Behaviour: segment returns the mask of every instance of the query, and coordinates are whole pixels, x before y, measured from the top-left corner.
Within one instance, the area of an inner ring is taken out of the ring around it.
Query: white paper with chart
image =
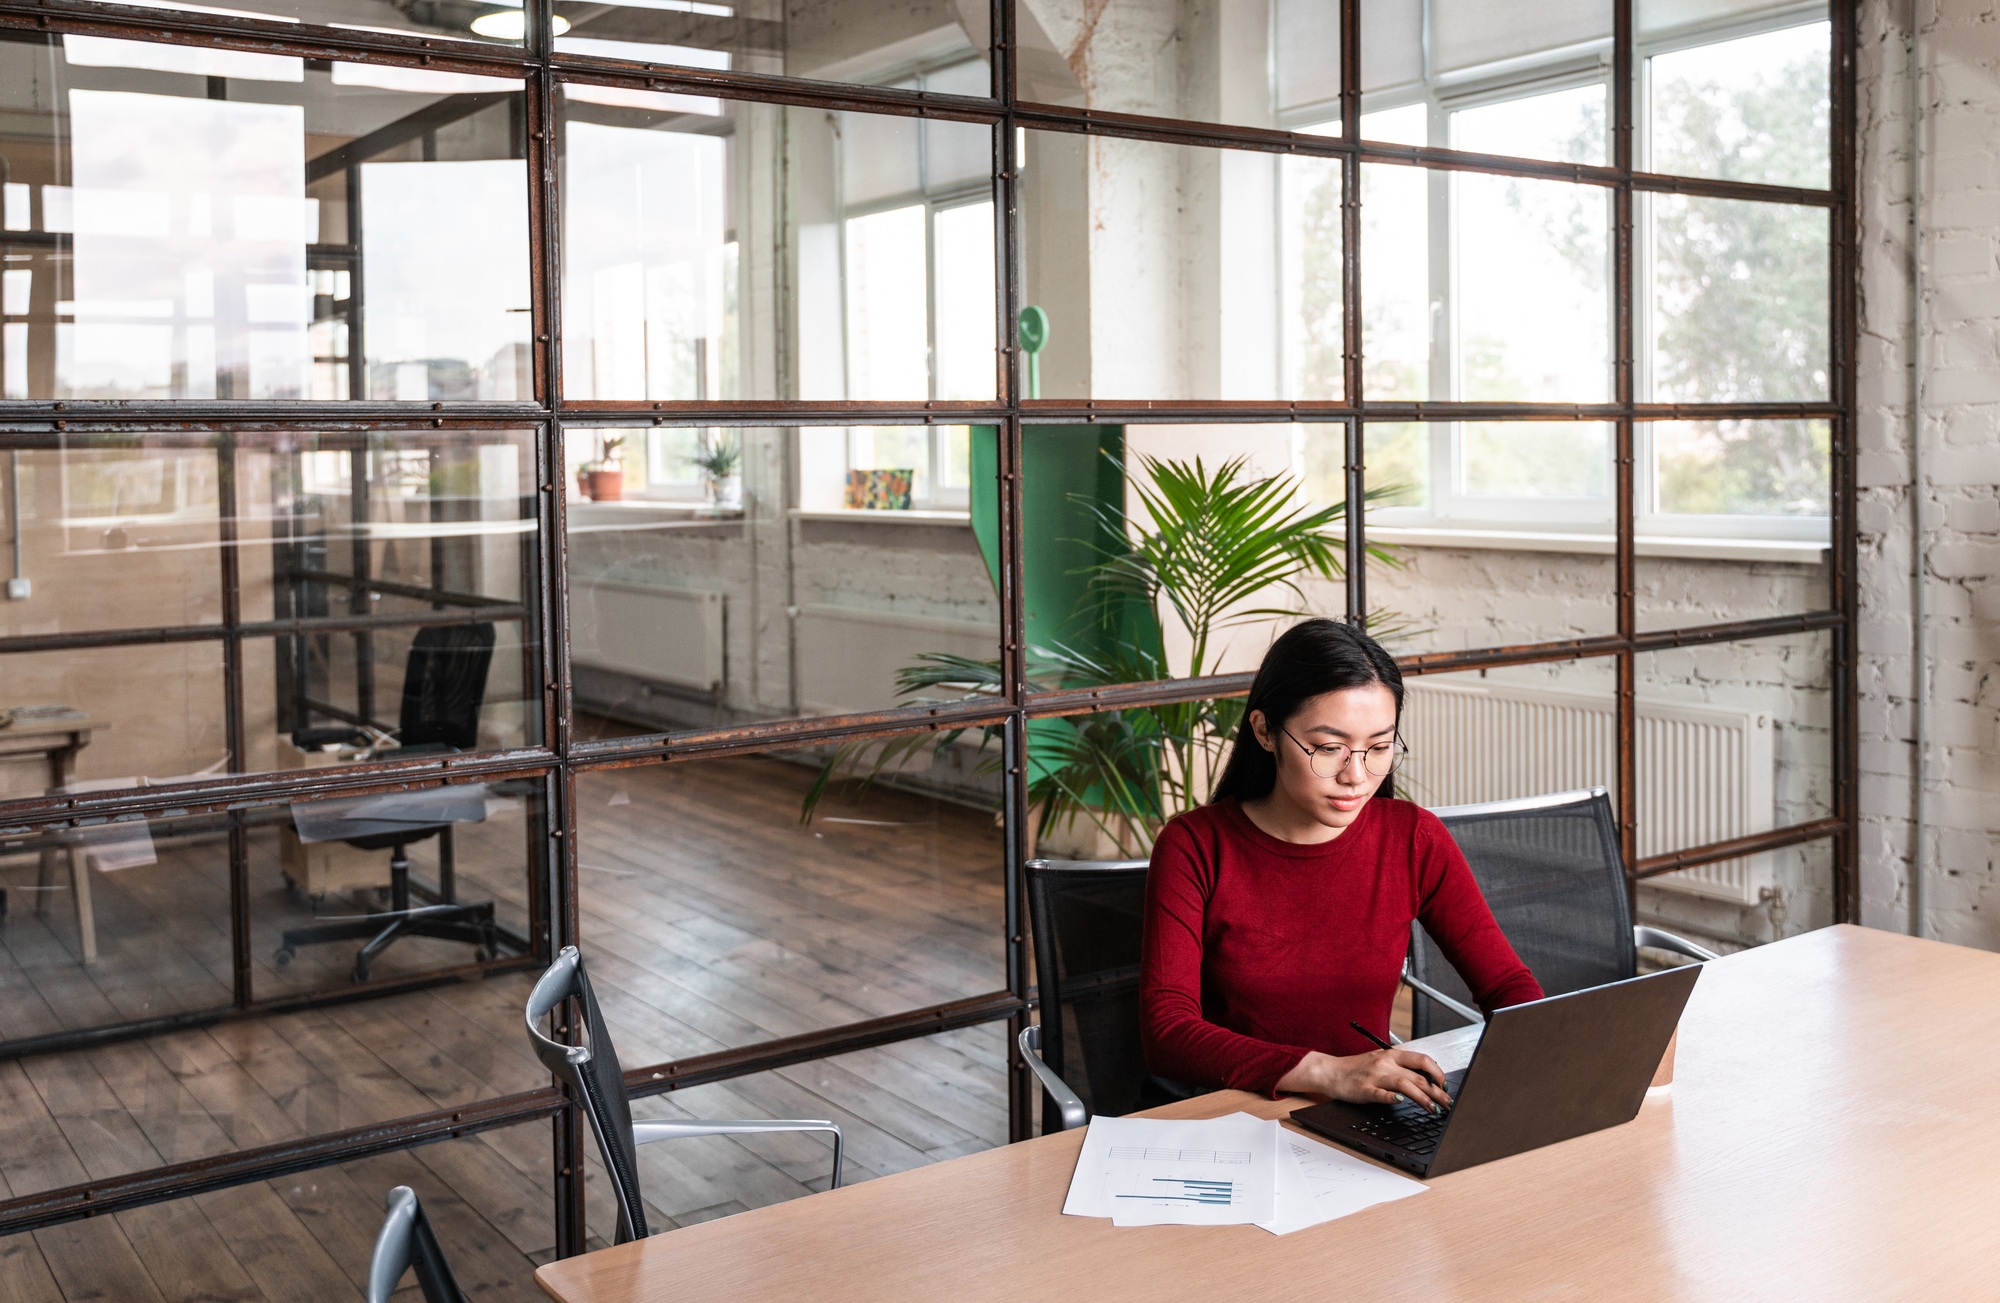
[[[1278,1124],[1240,1112],[1219,1118],[1187,1121],[1128,1118],[1092,1118],[1063,1210],[1068,1215],[1109,1217],[1120,1226],[1175,1224],[1212,1225],[1258,1223],[1272,1220],[1275,1210]]]

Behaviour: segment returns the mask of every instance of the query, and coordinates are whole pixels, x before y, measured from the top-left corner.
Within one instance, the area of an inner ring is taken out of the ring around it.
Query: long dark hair
[[[1399,724],[1405,694],[1400,671],[1387,651],[1357,626],[1316,617],[1286,630],[1269,648],[1252,685],[1239,731],[1227,762],[1210,798],[1212,802],[1225,799],[1254,800],[1270,794],[1276,783],[1276,757],[1258,742],[1250,718],[1251,711],[1263,711],[1270,731],[1281,729],[1307,700],[1326,693],[1380,684],[1393,694]],[[1394,796],[1392,774],[1376,794]]]

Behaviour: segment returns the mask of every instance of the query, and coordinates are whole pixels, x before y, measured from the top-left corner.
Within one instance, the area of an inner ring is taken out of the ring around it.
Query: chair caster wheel
[[[288,947],[282,947],[274,952],[273,960],[276,965],[281,968],[288,966],[294,957],[294,951]]]
[[[478,947],[474,953],[474,959],[476,963],[487,963],[498,957],[494,952],[485,947]]]

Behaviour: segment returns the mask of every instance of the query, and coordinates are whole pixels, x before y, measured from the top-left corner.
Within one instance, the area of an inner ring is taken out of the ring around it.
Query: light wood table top
[[[1628,1125],[1435,1179],[1427,1193],[1280,1238],[1249,1226],[1124,1228],[1059,1214],[1082,1133],[1055,1134],[545,1265],[536,1279],[561,1303],[619,1303],[694,1298],[749,1300],[1293,1299],[1331,1292],[1349,1299],[1472,1300],[1972,1299],[2000,1292],[2000,955],[1842,925],[1711,962],[1682,1020],[1675,1084]],[[1164,1116],[1209,1116],[1241,1108],[1276,1117],[1299,1105],[1224,1091],[1157,1111]]]

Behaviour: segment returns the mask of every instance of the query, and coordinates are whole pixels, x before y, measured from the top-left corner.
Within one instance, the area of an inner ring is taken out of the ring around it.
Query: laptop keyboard
[[[1354,1124],[1354,1129],[1371,1138],[1427,1158],[1434,1150],[1451,1114],[1449,1107],[1439,1114],[1432,1114],[1415,1104],[1405,1101],[1373,1113],[1368,1119]],[[1447,1089],[1455,1095],[1463,1079],[1463,1072],[1447,1075]]]

